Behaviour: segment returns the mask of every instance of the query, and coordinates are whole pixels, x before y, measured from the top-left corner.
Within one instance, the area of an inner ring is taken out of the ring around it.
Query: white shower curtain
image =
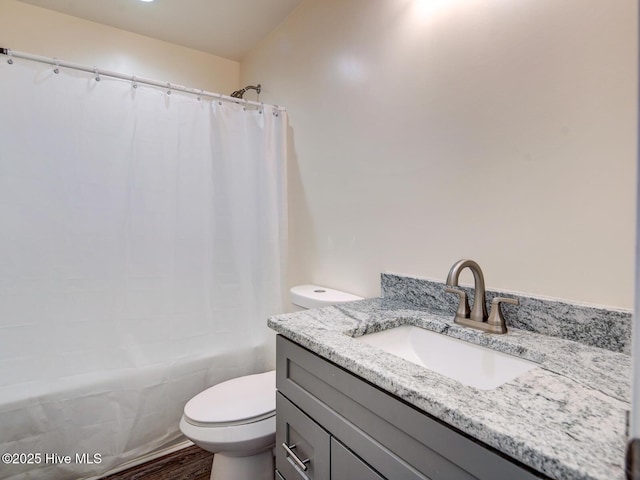
[[[266,326],[266,316],[283,311],[286,211],[285,186],[286,114],[266,106],[262,112],[227,102],[198,100],[195,96],[116,80],[63,69],[57,75],[46,65],[14,58],[14,64],[0,62],[0,453],[36,455],[0,463],[0,479],[57,479],[90,477],[180,438],[178,423],[185,401],[205,387],[234,376],[273,368],[273,339]],[[66,464],[47,454],[70,455],[73,463]]]

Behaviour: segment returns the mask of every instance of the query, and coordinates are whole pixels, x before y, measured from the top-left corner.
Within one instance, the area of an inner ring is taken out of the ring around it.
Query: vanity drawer
[[[276,398],[277,415],[276,420],[276,467],[280,475],[288,480],[302,479],[307,480],[330,480],[330,435],[303,412],[278,392]]]

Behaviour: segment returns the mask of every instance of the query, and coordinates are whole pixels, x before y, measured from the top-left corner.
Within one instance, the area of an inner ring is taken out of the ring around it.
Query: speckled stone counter
[[[554,479],[588,479],[609,480],[624,479],[625,415],[630,406],[631,357],[626,354],[595,347],[574,341],[511,327],[506,335],[487,334],[454,324],[451,315],[441,315],[396,296],[392,298],[372,299],[271,317],[267,322],[270,327],[284,336],[480,441]],[[414,325],[538,362],[538,367],[493,390],[478,390],[351,338],[399,325]]]

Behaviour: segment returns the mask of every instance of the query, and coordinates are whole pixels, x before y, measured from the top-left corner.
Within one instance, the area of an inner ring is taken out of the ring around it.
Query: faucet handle
[[[469,318],[471,309],[469,305],[466,292],[460,289],[450,288],[445,288],[445,292],[449,293],[453,293],[459,295],[459,303],[458,308],[456,313],[456,317],[461,318]]]
[[[500,333],[506,333],[507,329],[505,320],[502,314],[500,303],[507,303],[515,305],[519,305],[519,300],[511,298],[503,297],[496,297],[492,299],[491,305],[491,309],[489,317],[487,323],[495,328],[500,330]]]

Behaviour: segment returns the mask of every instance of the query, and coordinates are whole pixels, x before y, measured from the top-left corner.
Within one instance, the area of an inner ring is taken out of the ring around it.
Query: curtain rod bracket
[[[8,56],[9,57],[7,61],[8,64],[13,64],[12,53],[12,51],[8,48],[4,48],[0,47],[0,53]]]

